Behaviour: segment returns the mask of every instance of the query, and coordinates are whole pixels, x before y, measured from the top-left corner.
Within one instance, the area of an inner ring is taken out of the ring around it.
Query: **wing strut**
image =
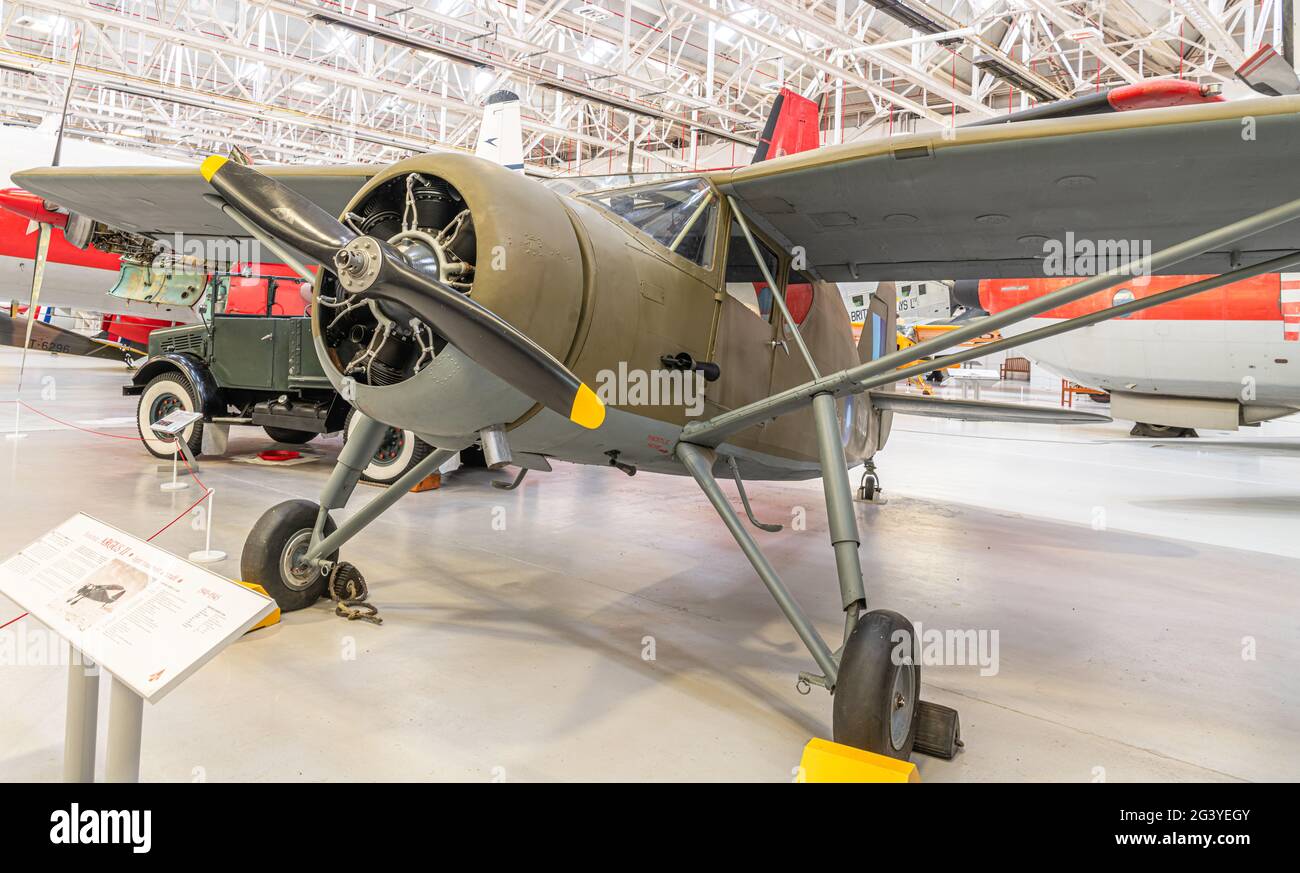
[[[854,391],[866,390],[950,366],[991,353],[1022,346],[1114,318],[1118,318],[1266,273],[1281,272],[1300,263],[1300,250],[1264,262],[1198,281],[1143,298],[1076,317],[1017,335],[963,349],[954,353],[859,381]]]
[[[820,375],[813,358],[801,335],[799,326],[792,317],[784,300],[782,290],[775,281],[767,267],[766,260],[753,236],[740,208],[734,197],[728,196],[727,200],[757,264],[784,319],[784,324],[791,327],[796,344],[809,367],[814,379],[819,379]]]
[[[812,381],[703,421],[688,423],[680,439],[701,446],[718,446],[730,434],[799,409],[818,395],[845,396],[975,356],[967,350],[927,363],[921,371],[909,366],[920,357],[927,357],[991,331],[1021,321],[1111,287],[1136,275],[1149,275],[1210,251],[1222,249],[1244,238],[1300,218],[1299,198],[1146,256],[1132,259],[1114,269],[954,329],[939,337]],[[1154,296],[1054,325],[1052,334],[1039,331],[980,346],[980,354],[1030,342],[1163,303],[1298,262],[1294,252],[1252,267],[1243,268]]]

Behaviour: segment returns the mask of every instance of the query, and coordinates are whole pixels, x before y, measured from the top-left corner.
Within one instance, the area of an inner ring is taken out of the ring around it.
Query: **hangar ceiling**
[[[340,3],[312,0],[0,0],[0,118],[32,126],[58,116],[74,42],[80,33],[81,55],[68,115],[68,134],[183,157],[240,147],[258,162],[391,161],[415,152],[473,147],[485,96],[503,87],[521,95],[527,162],[537,172],[563,175],[620,172],[630,164],[638,171],[718,167],[745,162],[776,91],[783,85],[822,102],[826,142],[962,122],[1142,78],[1173,77],[1232,84],[1232,70],[1265,42],[1282,46],[1284,0],[1111,0],[1061,3],[1054,0],[397,0]]]

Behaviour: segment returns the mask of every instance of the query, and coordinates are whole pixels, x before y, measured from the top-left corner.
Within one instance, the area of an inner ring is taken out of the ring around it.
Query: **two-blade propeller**
[[[436,332],[471,359],[530,398],[586,428],[598,428],[604,420],[605,408],[593,391],[574,376],[559,360],[491,311],[413,265],[400,251],[382,240],[358,234],[304,196],[253,169],[213,155],[203,161],[199,171],[232,208],[269,235],[318,260],[327,269],[334,273],[348,293],[400,303],[427,322]]]

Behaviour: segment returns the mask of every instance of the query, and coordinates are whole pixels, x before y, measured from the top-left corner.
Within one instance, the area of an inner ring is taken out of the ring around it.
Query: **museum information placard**
[[[155,702],[274,609],[275,601],[84,514],[78,514],[0,564],[0,591],[148,701]]]

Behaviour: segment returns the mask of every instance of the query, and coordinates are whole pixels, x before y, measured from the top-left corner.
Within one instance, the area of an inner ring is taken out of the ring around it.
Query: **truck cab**
[[[317,436],[348,429],[353,407],[333,389],[316,355],[308,312],[312,286],[297,276],[213,274],[207,277],[206,316],[198,323],[157,330],[149,334],[148,357],[122,392],[139,398],[136,424],[145,447],[156,457],[171,459],[176,449],[174,441],[153,432],[152,423],[175,410],[198,411],[205,417],[181,434],[192,457],[202,453],[204,427],[214,428],[223,435],[233,425],[260,426],[274,443],[303,445]],[[428,453],[430,447],[410,432],[394,429],[365,473],[368,480],[382,483],[393,481]]]

